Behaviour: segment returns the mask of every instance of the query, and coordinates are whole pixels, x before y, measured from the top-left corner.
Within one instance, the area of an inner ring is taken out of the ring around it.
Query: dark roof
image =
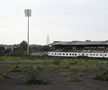
[[[55,42],[51,44],[54,45],[108,45],[108,41],[92,41],[88,40],[86,41],[72,41],[68,42],[60,41],[53,41]]]

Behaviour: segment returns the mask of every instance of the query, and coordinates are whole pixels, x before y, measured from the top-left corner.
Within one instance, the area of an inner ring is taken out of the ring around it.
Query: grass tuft
[[[10,76],[9,78],[8,73],[0,73],[0,80],[5,79],[10,79]]]
[[[108,81],[108,70],[106,70],[102,72],[98,72],[94,78],[95,79],[97,80]]]

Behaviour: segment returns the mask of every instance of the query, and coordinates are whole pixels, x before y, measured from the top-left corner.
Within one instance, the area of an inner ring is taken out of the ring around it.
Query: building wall
[[[91,57],[95,57],[99,58],[97,57],[101,58],[105,57],[103,58],[108,58],[108,53],[100,52],[102,53],[95,52],[97,53],[89,53],[79,52],[81,53],[75,52],[48,52],[48,56],[53,56],[66,57],[75,57],[82,56]]]
[[[77,52],[85,50],[94,51],[108,51],[108,46],[102,45],[75,45],[77,46],[73,45],[75,46],[71,45],[55,45],[54,48],[55,46],[55,51],[62,51],[66,52],[64,51],[68,52],[66,51],[70,52],[68,51],[72,52],[73,51],[74,52],[79,51]]]

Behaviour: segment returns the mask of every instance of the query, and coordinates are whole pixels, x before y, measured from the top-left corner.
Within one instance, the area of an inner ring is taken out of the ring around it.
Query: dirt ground
[[[62,75],[58,72],[54,71],[49,71],[51,72],[41,72],[39,75],[39,77],[43,77],[48,78],[50,83],[47,85],[27,85],[21,82],[25,81],[24,80],[25,75],[26,77],[26,73],[22,72],[15,72],[9,73],[9,77],[12,77],[9,79],[0,80],[0,90],[108,90],[108,82],[106,81],[104,81],[94,80],[91,75],[86,76],[82,76],[80,77],[80,81],[74,82],[68,82],[66,81],[66,77]],[[11,66],[17,63],[12,62],[14,63],[12,63],[6,62],[8,63],[4,62],[6,63],[3,62],[0,62],[0,72],[2,73],[7,71],[7,68],[4,67],[4,65],[8,65]],[[20,63],[23,65],[33,65],[31,64],[36,65],[34,64],[38,65],[35,63]]]

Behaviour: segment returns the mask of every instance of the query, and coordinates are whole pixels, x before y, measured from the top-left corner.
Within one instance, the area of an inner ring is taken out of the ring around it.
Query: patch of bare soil
[[[56,71],[42,71],[44,72],[40,72],[38,75],[38,77],[42,78],[46,78],[48,80],[48,84],[46,85],[29,85],[25,84],[25,81],[28,74],[25,72],[10,72],[8,75],[10,78],[1,79],[0,82],[0,90],[108,90],[108,83],[107,81],[103,81],[95,80],[92,78],[92,75],[84,76],[80,76],[79,78],[80,80],[78,81],[68,82],[66,76],[61,74],[60,72]],[[14,65],[15,64],[11,64],[7,63],[9,64],[3,64],[1,65],[0,63],[0,73],[2,73],[7,72],[7,68],[6,69],[5,65],[9,66],[7,65]],[[25,64],[23,63],[25,66],[26,64],[25,62]],[[27,64],[28,66],[28,63]]]

